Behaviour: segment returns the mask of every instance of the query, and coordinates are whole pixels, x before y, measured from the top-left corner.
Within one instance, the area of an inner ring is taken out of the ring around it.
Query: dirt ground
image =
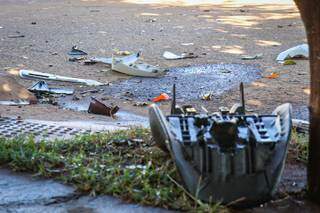
[[[117,48],[121,50],[142,51],[144,61],[164,68],[199,64],[242,63],[261,67],[263,77],[246,85],[246,95],[248,108],[260,112],[269,112],[281,103],[288,102],[292,103],[297,117],[307,118],[306,113],[298,113],[306,107],[308,101],[309,69],[307,60],[298,60],[296,65],[286,66],[278,64],[275,60],[278,53],[291,47],[306,42],[305,32],[296,7],[291,1],[260,1],[233,1],[158,1],[126,0],[118,1],[96,0],[61,0],[31,1],[3,0],[0,6],[0,68],[1,72],[11,71],[15,69],[24,68],[74,77],[93,79],[103,82],[112,82],[116,84],[118,79],[127,79],[127,76],[108,71],[108,67],[101,65],[84,66],[76,62],[69,62],[67,53],[73,45],[77,45],[93,56],[111,56],[113,49]],[[20,116],[24,118],[47,119],[51,120],[92,119],[96,117],[82,112],[76,112],[51,105],[32,105],[23,107],[7,106],[0,106],[0,114],[10,116]],[[238,91],[236,87],[220,96],[216,96],[213,101],[191,100],[196,106],[205,106],[208,110],[213,110],[222,105],[231,107],[233,103],[238,101]],[[135,100],[116,99],[111,96],[108,101],[116,103],[123,109],[146,115],[147,108],[136,107],[132,106]],[[167,50],[177,53],[190,52],[199,55],[199,58],[170,61],[164,59],[161,54]],[[240,59],[242,55],[253,55],[263,53],[262,59],[244,61]],[[78,91],[93,89],[83,86],[60,83],[54,85],[74,87]],[[27,87],[31,85],[33,81],[23,80],[16,76],[17,80],[23,85]],[[264,78],[273,72],[280,73],[280,77],[275,79]],[[170,103],[164,103],[161,108],[168,109]],[[12,38],[12,35],[23,35],[24,37]],[[185,43],[193,43],[193,45],[182,45]]]

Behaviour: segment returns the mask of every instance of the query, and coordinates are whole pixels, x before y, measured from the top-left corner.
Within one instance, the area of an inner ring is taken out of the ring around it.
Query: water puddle
[[[206,65],[199,65],[184,67],[170,68],[168,73],[165,76],[157,78],[150,78],[136,77],[123,81],[117,82],[108,87],[105,88],[105,95],[113,95],[120,98],[126,92],[132,94],[132,98],[141,101],[149,100],[163,92],[170,94],[173,84],[176,84],[177,90],[177,98],[185,100],[198,100],[201,95],[208,92],[211,92],[215,95],[219,95],[233,88],[238,86],[241,81],[247,83],[255,80],[261,77],[262,70],[257,66],[244,64],[208,64]]]

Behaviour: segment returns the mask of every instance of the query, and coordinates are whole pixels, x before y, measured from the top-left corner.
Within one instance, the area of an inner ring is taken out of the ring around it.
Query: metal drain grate
[[[65,139],[69,139],[79,134],[90,134],[91,132],[90,130],[86,130],[56,125],[51,125],[39,123],[35,122],[25,121],[21,119],[4,117],[0,117],[0,137],[10,138],[23,135],[34,135],[37,140],[44,140]]]

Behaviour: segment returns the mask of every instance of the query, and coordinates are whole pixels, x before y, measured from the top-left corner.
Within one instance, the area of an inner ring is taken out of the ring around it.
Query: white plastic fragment
[[[196,58],[197,56],[192,53],[183,53],[179,55],[173,53],[168,51],[166,51],[163,53],[163,57],[168,60],[186,59],[187,58]]]
[[[151,65],[143,63],[131,63],[130,60],[126,60],[114,58],[112,62],[112,70],[125,74],[133,76],[148,77],[156,77],[164,73],[166,70],[163,69],[156,66]]]
[[[254,55],[245,55],[240,58],[243,60],[250,60],[261,59],[263,56],[263,54],[261,53]]]
[[[133,63],[137,61],[141,55],[141,52],[136,53],[132,54],[131,54],[127,56],[121,57],[116,57],[117,62],[119,60],[125,61],[123,62],[127,63]],[[100,63],[104,63],[110,65],[112,64],[112,57],[108,58],[104,57],[94,57],[90,58],[90,61]]]
[[[29,101],[23,100],[11,100],[7,101],[0,101],[0,105],[13,106],[29,105],[30,103]]]
[[[302,44],[291,48],[287,50],[282,52],[278,55],[276,60],[280,62],[281,62],[287,59],[298,57],[303,57],[308,58],[309,56],[309,48],[307,44]]]
[[[38,79],[46,80],[59,81],[69,82],[76,83],[80,83],[85,84],[89,86],[98,86],[105,85],[102,83],[94,80],[86,79],[75,78],[57,75],[48,73],[44,73],[36,71],[30,70],[22,70],[24,69],[20,70],[19,74],[21,78]]]

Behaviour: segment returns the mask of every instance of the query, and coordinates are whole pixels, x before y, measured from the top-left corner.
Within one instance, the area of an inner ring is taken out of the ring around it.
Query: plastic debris
[[[163,53],[163,57],[168,60],[174,60],[183,59],[192,58],[196,58],[199,56],[195,55],[193,54],[195,53],[183,53],[179,55],[173,53],[168,51],[166,51]]]
[[[40,95],[40,94],[45,93],[62,94],[70,95],[74,93],[74,90],[72,89],[66,88],[68,89],[58,88],[49,88],[48,84],[44,81],[40,81],[36,83],[29,88],[27,89],[30,91]]]
[[[0,101],[0,105],[13,106],[29,105],[31,104],[30,101],[24,100],[12,100],[8,101]]]
[[[129,64],[133,63],[137,61],[141,55],[141,52],[137,52],[139,53],[134,53],[130,55],[122,57],[115,57],[115,60],[118,61],[122,60],[123,62],[124,63]],[[93,57],[86,61],[85,60],[85,64],[96,63],[102,63],[110,65],[112,64],[112,57],[108,58],[104,57]]]
[[[9,35],[6,37],[11,38],[22,38],[26,36],[22,34],[17,34],[15,35]]]
[[[72,57],[68,59],[68,61],[73,62],[82,61],[80,60],[85,60],[86,58],[82,56],[80,57]]]
[[[92,97],[92,99],[89,106],[88,111],[88,113],[99,114],[108,116],[112,116],[111,117],[118,112],[119,108],[118,106],[108,106],[100,101]]]
[[[203,94],[201,97],[202,100],[208,101],[212,100],[213,96],[213,92],[210,92]]]
[[[170,100],[170,96],[169,95],[165,93],[161,93],[160,95],[152,99],[152,102],[158,102]]]
[[[21,78],[33,79],[50,80],[55,81],[59,81],[68,82],[85,84],[89,86],[98,86],[105,85],[102,83],[94,80],[86,79],[75,78],[57,75],[53,74],[45,73],[40,72],[31,70],[22,70],[24,69],[20,70],[19,74]]]
[[[133,105],[133,106],[142,107],[150,105],[146,102],[135,102]]]
[[[190,46],[194,45],[194,43],[181,43],[182,46]]]
[[[309,48],[307,44],[303,44],[291,48],[283,52],[282,52],[278,55],[276,60],[280,62],[282,62],[287,59],[295,58],[299,58],[303,57],[304,58],[308,58],[309,56]]]
[[[277,73],[273,73],[275,72],[271,73],[270,75],[266,76],[266,78],[271,79],[275,79],[279,77],[280,75]]]
[[[261,53],[254,55],[245,55],[240,58],[243,60],[250,60],[261,59],[263,56],[263,54]]]
[[[132,63],[133,59],[137,59],[139,57],[135,56],[127,56],[129,57],[121,58],[113,58],[112,65],[112,70],[125,74],[133,76],[150,77],[156,77],[164,73],[167,70],[155,66],[144,63]]]
[[[71,51],[67,53],[69,54],[67,55],[87,55],[87,53],[77,48],[79,47],[75,46],[77,45],[73,46]]]

